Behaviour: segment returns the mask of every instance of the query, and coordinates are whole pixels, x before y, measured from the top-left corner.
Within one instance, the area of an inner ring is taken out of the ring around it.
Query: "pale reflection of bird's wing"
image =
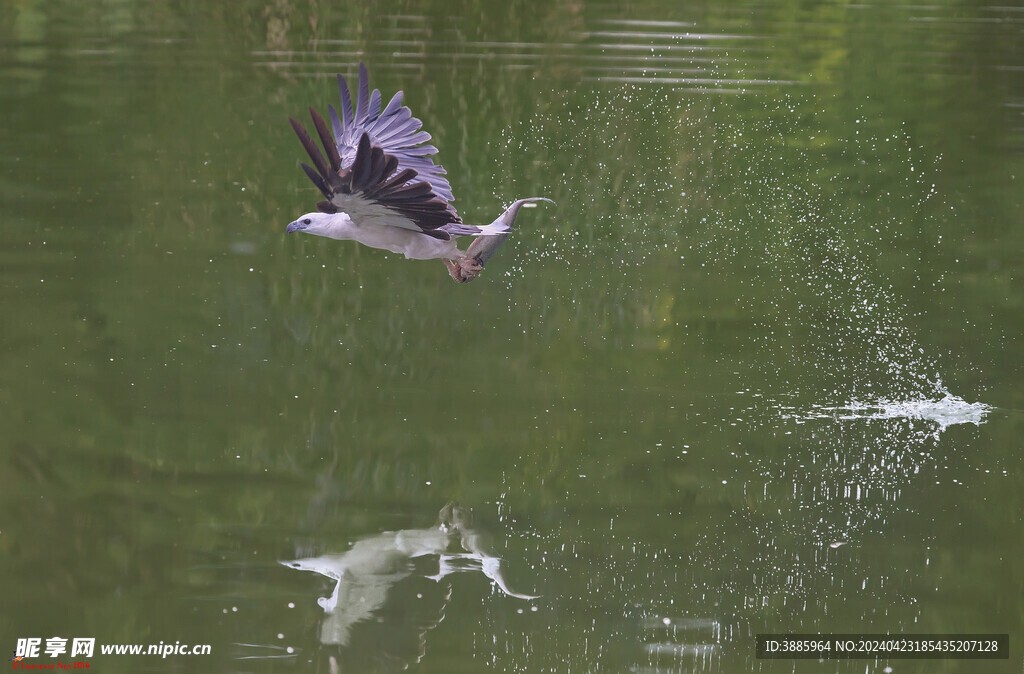
[[[348,646],[351,626],[366,620],[385,603],[389,591],[393,585],[411,574],[411,568],[401,572],[384,575],[368,574],[358,575],[347,572],[343,573],[333,593],[334,605],[329,611],[323,603],[327,615],[321,628],[321,643]]]
[[[517,598],[529,600],[538,598],[541,595],[530,595],[514,592],[508,587],[501,564],[501,559],[496,557],[481,557],[481,570],[487,577],[494,581],[497,585],[506,595]]]

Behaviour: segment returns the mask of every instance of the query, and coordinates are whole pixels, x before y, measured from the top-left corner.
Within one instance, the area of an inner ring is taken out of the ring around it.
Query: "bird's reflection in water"
[[[506,595],[522,599],[537,598],[511,590],[491,535],[476,526],[470,509],[449,502],[440,512],[438,522],[434,527],[381,533],[358,540],[347,552],[280,562],[289,568],[315,572],[336,581],[332,594],[317,600],[326,613],[319,632],[322,645],[338,647],[330,658],[331,671],[398,671],[421,659],[425,651],[427,633],[441,621],[452,590],[447,578],[455,572],[480,571]]]

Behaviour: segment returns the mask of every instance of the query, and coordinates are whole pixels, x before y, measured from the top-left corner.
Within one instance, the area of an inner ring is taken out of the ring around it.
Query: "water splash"
[[[942,396],[934,399],[927,398],[900,400],[893,400],[882,398],[859,401],[854,399],[848,405],[836,406],[813,405],[810,410],[800,413],[784,415],[788,418],[798,419],[810,419],[831,418],[837,420],[881,420],[902,419],[926,421],[934,424],[936,437],[951,426],[963,424],[982,425],[992,408],[983,402],[968,403],[962,398],[951,393],[939,382],[936,386],[936,393]]]

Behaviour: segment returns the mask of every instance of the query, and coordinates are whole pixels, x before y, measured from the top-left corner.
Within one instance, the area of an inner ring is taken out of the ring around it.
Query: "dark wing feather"
[[[341,159],[334,142],[321,115],[314,109],[310,106],[309,111],[315,127],[327,153],[332,171],[337,172],[341,167]]]
[[[328,178],[331,172],[330,168],[322,153],[312,140],[303,126],[292,117],[289,120],[295,132],[313,163],[317,171],[325,184],[331,182]]]
[[[402,186],[417,175],[413,169],[404,169],[395,173],[389,178],[375,186],[374,190],[371,196],[375,197],[384,197]],[[397,160],[391,155],[385,155],[386,161],[393,162],[397,165]]]
[[[368,187],[372,147],[371,147],[368,135],[364,133],[361,137],[356,156],[350,168],[352,191],[361,190]]]
[[[408,184],[392,192],[385,198],[391,202],[412,201],[420,201],[426,196],[432,196],[430,186],[425,183]]]
[[[318,172],[307,164],[303,163],[300,165],[306,174],[323,195],[329,199],[332,197],[333,192]]]
[[[326,151],[326,158],[304,127],[294,119],[289,120],[314,166],[303,164],[303,170],[328,201],[318,203],[318,210],[330,213],[337,212],[343,200],[339,195],[357,195],[386,207],[407,219],[423,233],[439,239],[450,239],[450,233],[440,228],[462,223],[451,203],[453,196],[443,168],[435,164],[432,157],[438,151],[433,146],[421,145],[431,137],[420,129],[422,125],[402,103],[402,92],[396,93],[382,112],[380,91],[370,91],[365,65],[360,63],[355,110],[352,105],[352,96],[345,78],[339,74],[340,113],[329,105],[330,128],[322,116],[310,107],[310,114],[317,134]]]

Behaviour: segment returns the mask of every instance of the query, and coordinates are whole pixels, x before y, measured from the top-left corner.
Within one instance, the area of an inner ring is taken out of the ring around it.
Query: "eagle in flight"
[[[365,65],[360,63],[355,108],[346,78],[338,74],[341,114],[328,105],[331,127],[315,109],[309,108],[314,128],[327,156],[321,151],[302,124],[292,118],[290,122],[313,165],[302,164],[302,169],[326,199],[318,203],[316,212],[306,213],[287,225],[286,233],[301,232],[343,240],[354,240],[371,247],[401,253],[411,259],[442,259],[455,282],[467,282],[476,278],[485,263],[507,237],[520,207],[530,202],[551,200],[544,198],[526,198],[517,200],[490,225],[477,226],[464,224],[451,203],[454,199],[444,168],[432,160],[438,149],[425,143],[432,138],[402,102],[403,92],[397,92],[383,110],[380,91],[370,91]],[[455,238],[461,236],[477,237],[465,251],[458,248]]]

